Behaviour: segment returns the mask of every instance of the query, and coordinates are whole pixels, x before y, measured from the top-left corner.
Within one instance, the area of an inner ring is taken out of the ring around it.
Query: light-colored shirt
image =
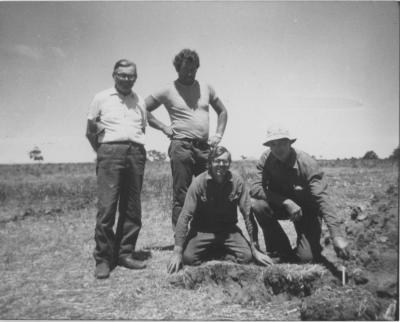
[[[314,159],[305,152],[292,148],[287,162],[283,163],[272,154],[270,150],[266,150],[262,155],[256,166],[257,172],[252,184],[250,193],[253,198],[266,200],[273,208],[282,208],[284,199],[290,199],[297,203],[303,210],[312,214],[323,217],[326,223],[332,237],[340,236],[340,223],[337,216],[337,212],[329,196],[327,189],[327,183],[322,172]]]
[[[207,140],[209,135],[209,103],[217,100],[217,96],[212,86],[208,84],[204,84],[196,80],[192,85],[182,85],[176,80],[161,90],[151,95],[157,102],[164,105],[168,112],[170,117],[173,134],[173,138],[180,139],[185,138]]]
[[[249,192],[245,185],[243,178],[233,172],[228,172],[225,183],[219,184],[213,179],[207,170],[194,178],[188,190],[182,210],[177,223],[175,234],[175,245],[179,246],[183,246],[188,230],[188,224],[191,220],[191,229],[195,231],[216,233],[223,232],[231,232],[238,228],[236,225],[238,221],[237,214],[237,208],[239,208],[244,220],[246,228],[251,240],[253,236],[253,227],[250,220],[251,202]]]
[[[114,88],[110,88],[96,94],[91,102],[88,114],[88,119],[93,120],[99,123],[100,127],[105,129],[98,136],[98,143],[105,143],[123,141],[131,141],[140,144],[145,144],[145,137],[144,133],[147,120],[143,101],[140,96],[133,92],[125,96],[121,94]]]

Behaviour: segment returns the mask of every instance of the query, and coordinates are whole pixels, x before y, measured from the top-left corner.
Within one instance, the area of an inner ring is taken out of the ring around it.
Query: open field
[[[330,161],[321,163],[327,175],[334,203],[343,222],[346,235],[351,242],[352,255],[346,266],[348,274],[347,287],[340,287],[340,281],[323,265],[300,265],[278,264],[269,269],[254,265],[243,266],[216,262],[171,276],[166,273],[166,265],[170,257],[173,240],[170,220],[171,183],[169,163],[147,162],[142,198],[143,214],[143,226],[137,245],[138,256],[148,259],[148,268],[142,271],[131,271],[117,266],[108,280],[96,280],[93,275],[94,263],[92,256],[96,203],[95,164],[56,164],[0,165],[0,254],[1,258],[0,319],[127,319],[178,320],[182,319],[203,320],[271,320],[330,319],[337,318],[329,309],[330,305],[339,307],[344,311],[356,308],[360,314],[340,316],[345,319],[395,319],[394,304],[398,296],[398,167],[389,161],[353,162]],[[249,181],[254,174],[254,161],[234,162],[233,168]],[[342,264],[333,254],[325,229],[322,243],[326,246],[325,255],[336,267]],[[289,223],[283,223],[293,242],[296,236]],[[324,314],[312,315],[316,304],[325,308]]]

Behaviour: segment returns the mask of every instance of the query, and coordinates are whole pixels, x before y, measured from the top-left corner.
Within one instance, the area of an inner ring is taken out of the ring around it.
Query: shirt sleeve
[[[251,245],[253,242],[254,237],[253,234],[254,234],[252,221],[250,220],[251,208],[251,203],[249,191],[242,180],[239,180],[238,184],[239,202],[239,209],[243,217],[246,229],[248,233],[250,239]]]
[[[250,196],[256,199],[260,199],[267,200],[265,192],[263,186],[263,182],[262,182],[264,167],[266,159],[266,153],[263,153],[256,165],[256,173],[251,185]]]
[[[95,96],[91,102],[89,107],[88,114],[88,119],[90,120],[94,120],[98,117],[100,113],[99,100],[97,96]]]
[[[196,210],[197,204],[198,192],[198,184],[197,180],[193,180],[192,184],[189,187],[186,195],[184,204],[176,226],[175,233],[175,245],[183,247],[188,231],[188,225],[194,214]]]
[[[147,121],[147,113],[144,100],[142,98],[140,95],[136,94],[138,98],[138,105],[141,112],[142,120],[142,128],[144,134],[145,130],[145,129],[148,124]]]
[[[163,88],[163,89],[153,92],[150,96],[159,103],[162,104],[164,103],[164,99],[166,95],[166,89]]]
[[[328,186],[323,171],[319,167],[316,161],[311,159],[306,163],[307,175],[307,180],[309,185],[310,191],[312,198],[312,202],[316,205],[320,212],[323,218],[326,223],[331,236],[333,238],[341,235],[340,230],[340,222],[336,214],[336,210],[331,199],[330,198],[328,192]]]

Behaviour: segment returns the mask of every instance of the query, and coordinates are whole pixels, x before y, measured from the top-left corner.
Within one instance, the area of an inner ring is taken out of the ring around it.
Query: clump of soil
[[[324,286],[316,291],[314,294],[304,299],[300,311],[302,321],[303,320],[349,320],[378,320],[381,310],[379,303],[377,301],[375,296],[365,289],[357,287],[336,287]]]
[[[271,294],[263,285],[263,272],[262,268],[254,265],[240,265],[228,262],[211,261],[199,266],[194,267],[186,266],[183,270],[169,277],[169,282],[176,287],[182,287],[188,289],[196,289],[200,287],[207,287],[211,290],[209,293],[219,300],[230,303],[247,304],[257,302],[271,301]]]
[[[271,289],[274,295],[285,293],[289,299],[293,297],[301,297],[309,296],[314,291],[323,285],[327,284],[330,285],[334,285],[338,284],[337,279],[328,271],[320,265],[302,264],[304,265],[288,264],[282,264],[266,268],[264,274],[264,284],[267,289]]]
[[[197,267],[187,267],[182,271],[170,277],[170,283],[176,286],[191,289],[195,289],[201,287],[211,287],[213,296],[217,296],[221,291],[226,302],[244,304],[270,302],[276,295],[284,295],[279,297],[281,300],[299,298],[310,295],[312,291],[318,288],[324,283],[335,283],[334,279],[328,271],[320,265],[298,265],[280,264],[269,267],[262,267],[254,265],[240,265],[227,262],[211,261]]]

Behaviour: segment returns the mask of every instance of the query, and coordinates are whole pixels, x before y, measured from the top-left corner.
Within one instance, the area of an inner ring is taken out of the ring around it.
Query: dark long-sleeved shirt
[[[329,231],[332,238],[340,235],[340,223],[336,215],[336,210],[327,192],[327,184],[323,173],[314,159],[304,152],[292,148],[287,162],[283,163],[272,154],[270,149],[263,153],[257,164],[257,173],[256,177],[252,183],[250,194],[253,198],[266,200],[272,207],[278,208],[283,207],[283,200],[290,199],[297,203],[304,211],[309,211],[322,216],[326,223]]]
[[[244,222],[252,243],[253,231],[253,227],[250,220],[251,202],[250,196],[242,178],[233,172],[228,172],[226,180],[221,185],[212,179],[211,175],[207,171],[194,178],[188,189],[183,207],[177,223],[175,234],[175,246],[183,246],[188,230],[189,221],[191,221],[191,229],[202,232],[228,232],[237,229],[237,206],[239,208],[244,220]]]

